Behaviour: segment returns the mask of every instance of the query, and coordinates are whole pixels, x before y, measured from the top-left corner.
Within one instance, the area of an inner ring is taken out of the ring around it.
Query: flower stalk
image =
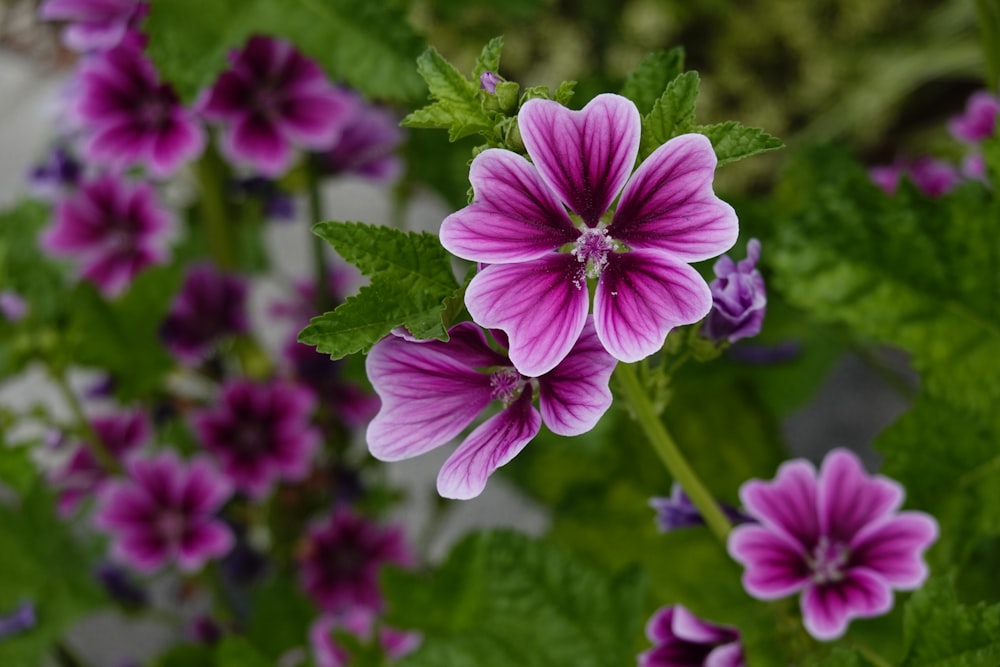
[[[225,173],[225,166],[211,145],[197,163],[196,171],[201,191],[200,203],[202,216],[202,222],[205,226],[210,252],[218,266],[225,271],[232,271],[238,266],[234,250],[236,246],[229,224],[229,213],[224,191]]]
[[[120,474],[122,470],[121,464],[110,451],[86,416],[80,402],[69,383],[66,373],[53,371],[49,374],[58,387],[73,415],[78,427],[82,432],[84,441],[98,463],[109,473]]]

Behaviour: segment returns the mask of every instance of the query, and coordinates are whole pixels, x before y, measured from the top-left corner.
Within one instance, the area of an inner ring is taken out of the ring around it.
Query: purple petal
[[[676,605],[673,621],[673,632],[679,638],[687,641],[706,644],[730,641],[736,639],[738,635],[733,629],[716,625],[697,617],[682,605]]]
[[[715,648],[705,659],[703,667],[745,667],[745,660],[742,647],[738,640]]]
[[[232,494],[233,490],[229,481],[217,471],[207,458],[197,457],[190,462],[186,479],[181,492],[180,506],[185,513],[191,515],[200,515],[213,513],[224,504]]]
[[[466,305],[475,322],[483,327],[502,329],[510,340],[509,356],[516,369],[525,376],[538,377],[550,371],[566,357],[578,339],[586,321],[589,305],[589,294],[580,274],[579,262],[570,254],[552,254],[535,261],[518,264],[496,264],[488,266],[473,278],[466,291]]]
[[[323,150],[331,148],[350,116],[353,106],[349,100],[342,97],[334,88],[316,90],[308,95],[298,95],[282,108],[282,129],[292,140],[303,147],[315,150]]]
[[[156,177],[164,177],[173,173],[180,164],[200,154],[204,148],[205,142],[205,134],[201,127],[185,115],[168,123],[155,138],[152,144],[149,165],[150,173]]]
[[[732,247],[738,236],[738,222],[734,209],[714,195],[712,184],[717,160],[710,141],[701,134],[687,134],[672,139],[652,153],[639,167],[625,188],[607,233],[634,248],[662,250],[688,263],[717,256]]]
[[[812,464],[804,460],[792,460],[781,465],[775,478],[771,483],[752,479],[740,488],[740,497],[748,513],[766,525],[777,529],[796,541],[806,549],[811,549],[817,544],[821,533],[818,513],[816,472]]]
[[[239,163],[249,163],[266,176],[277,177],[289,167],[292,157],[291,148],[272,121],[256,115],[248,115],[237,120],[223,135],[222,147],[232,161]]]
[[[842,448],[831,451],[825,458],[821,467],[817,484],[820,519],[820,528],[823,534],[836,541],[848,542],[866,525],[879,521],[896,511],[902,502],[904,493],[901,484],[881,476],[869,477],[854,453]]]
[[[912,591],[922,585],[928,574],[928,568],[922,557],[923,553],[938,537],[938,523],[930,516],[921,512],[903,512],[881,523],[866,526],[850,544],[852,563],[877,573],[893,588]]]
[[[370,451],[377,459],[390,461],[414,457],[447,442],[455,437],[484,410],[491,400],[489,376],[479,372],[451,353],[447,345],[434,342],[415,343],[391,336],[374,345],[366,360],[367,374],[382,402],[381,408],[367,429],[367,439]]]
[[[527,386],[520,397],[503,411],[489,419],[474,430],[447,460],[441,469],[437,481],[437,489],[442,498],[469,499],[478,496],[484,489],[488,478],[495,469],[508,463],[540,431],[541,417],[531,404],[532,392]]]
[[[572,111],[551,100],[531,99],[522,106],[518,116],[518,126],[529,155],[544,180],[569,208],[582,217],[587,226],[595,227],[628,179],[637,156],[640,136],[640,115],[634,104],[626,98],[611,94],[602,94],[594,98],[581,111]]]
[[[541,258],[564,244],[572,242],[579,236],[563,206],[541,179],[535,167],[520,156],[508,150],[489,149],[476,156],[470,169],[470,179],[475,195],[473,203],[446,218],[441,225],[440,236],[442,245],[455,255],[473,261],[492,263],[524,262]]]
[[[660,350],[666,336],[673,327],[699,321],[710,311],[712,302],[709,286],[696,270],[688,265],[653,251],[640,250],[632,252],[610,255],[599,280],[594,300],[594,318],[597,334],[608,352],[621,361],[631,362],[640,360]]]
[[[554,433],[567,436],[579,435],[592,429],[612,403],[612,395],[608,385],[617,361],[606,352],[595,332],[592,318],[588,317],[578,340],[567,356],[553,370],[539,378],[540,399],[539,404],[543,422]]]
[[[219,521],[211,521],[196,524],[186,530],[178,546],[177,557],[178,564],[181,570],[187,572],[197,571],[209,558],[220,558],[230,551],[235,543],[235,539],[231,530]]]
[[[893,604],[892,592],[883,580],[873,572],[860,568],[848,570],[844,579],[838,582],[824,585],[814,585],[807,587],[801,598],[801,608],[806,629],[815,638],[826,641],[838,638],[846,631],[847,625],[852,618],[878,616],[889,611]]]
[[[802,549],[782,534],[759,525],[742,525],[734,528],[729,535],[727,549],[733,558],[744,565],[743,584],[749,594],[759,599],[768,600],[781,598],[801,590],[810,581],[811,573],[806,561],[806,555]]]
[[[143,572],[152,572],[161,566],[170,556],[170,547],[162,538],[150,531],[138,531],[120,536],[113,544],[111,554],[114,559],[120,562],[128,564]]]
[[[672,605],[659,608],[649,619],[645,627],[645,633],[647,638],[654,643],[660,643],[671,640],[676,639],[673,629],[673,619],[677,605]]]

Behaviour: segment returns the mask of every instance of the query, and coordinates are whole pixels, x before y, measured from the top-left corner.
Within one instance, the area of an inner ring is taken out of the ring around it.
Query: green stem
[[[225,191],[225,166],[213,147],[209,146],[202,157],[197,163],[196,170],[201,190],[200,204],[202,222],[205,226],[209,246],[212,256],[220,268],[227,271],[234,270],[237,266],[235,247],[229,223],[229,213]]]
[[[634,366],[630,364],[619,363],[615,373],[619,380],[619,385],[636,418],[652,445],[672,476],[681,486],[698,510],[712,532],[724,543],[731,526],[710,493],[690,466],[666,429],[638,379]]]
[[[876,667],[892,667],[892,663],[881,655],[865,644],[855,639],[851,639],[846,642],[859,653],[868,661]]]
[[[51,371],[50,375],[60,390],[73,415],[78,427],[83,433],[85,441],[98,463],[107,471],[113,473],[122,473],[122,466],[115,457],[108,449],[86,416],[81,404],[69,383],[66,374],[62,372]]]
[[[332,306],[333,297],[330,293],[328,275],[329,270],[326,254],[326,242],[311,231],[315,278],[315,306],[318,312],[323,313]],[[319,166],[314,156],[309,155],[307,159],[307,186],[309,213],[312,225],[323,220],[324,216],[320,186],[320,175]]]

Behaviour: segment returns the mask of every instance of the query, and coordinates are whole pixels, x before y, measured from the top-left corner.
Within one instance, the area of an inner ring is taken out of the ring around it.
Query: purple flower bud
[[[640,654],[638,661],[639,667],[678,667],[682,665],[693,667],[743,667],[745,663],[739,633],[735,628],[717,625],[699,618],[680,604],[659,609],[650,619],[646,627],[647,638],[654,643],[654,647]]]
[[[43,162],[34,166],[28,173],[29,186],[32,192],[39,197],[48,201],[54,201],[71,191],[79,184],[83,173],[83,166],[65,147],[57,146],[49,154]]]
[[[144,607],[150,602],[146,591],[136,585],[128,575],[124,569],[111,563],[104,563],[99,566],[93,576],[100,582],[111,597],[123,605],[131,607]]]
[[[660,531],[666,533],[682,528],[705,525],[705,520],[678,483],[674,483],[671,488],[671,495],[667,497],[654,497],[649,500],[649,505],[657,511],[656,521]],[[720,508],[731,523],[738,525],[752,520],[747,515],[735,508],[723,503],[719,503]]]
[[[909,168],[910,179],[923,194],[933,198],[942,196],[953,190],[962,180],[956,167],[946,162],[926,157],[923,157],[912,163]]]
[[[495,73],[491,71],[485,71],[480,76],[480,85],[482,89],[491,94],[495,93],[496,86],[504,80]]]
[[[0,640],[22,633],[33,628],[37,623],[35,607],[33,603],[29,602],[23,602],[16,610],[9,614],[0,618]]]
[[[722,256],[715,264],[713,268],[717,277],[710,285],[713,301],[712,309],[705,321],[702,331],[707,338],[717,342],[725,340],[732,342],[757,335],[761,330],[766,308],[766,292],[763,277],[755,267],[760,255],[760,242],[751,238],[747,245],[747,257],[736,264],[728,255]]]
[[[27,304],[21,296],[12,290],[2,290],[0,293],[0,315],[9,322],[17,322],[23,319],[27,313]]]
[[[223,629],[214,619],[206,615],[196,617],[190,627],[190,634],[198,642],[208,645],[214,645],[223,637]]]

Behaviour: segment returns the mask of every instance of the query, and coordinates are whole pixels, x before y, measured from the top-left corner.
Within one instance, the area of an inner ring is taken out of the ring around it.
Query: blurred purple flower
[[[997,116],[1000,111],[1000,98],[986,91],[977,91],[970,96],[967,102],[965,112],[950,119],[948,126],[950,132],[957,140],[970,144],[975,144],[994,135],[996,127]]]
[[[198,156],[205,146],[205,133],[193,114],[182,106],[171,85],[160,82],[152,63],[141,50],[142,38],[137,36],[126,40],[116,48],[83,61],[78,74],[77,102],[75,108],[86,134],[83,150],[84,157],[91,161],[118,169],[133,165],[143,165],[154,178],[169,177],[181,164]]]
[[[232,494],[232,487],[207,459],[198,456],[187,464],[179,460],[173,451],[146,458],[132,458],[126,465],[127,478],[105,481],[98,493],[98,508],[94,517],[96,526],[112,535],[112,555],[119,561],[146,572],[155,570],[168,562],[176,561],[181,570],[191,572],[199,570],[207,560],[224,556],[231,549],[234,540],[230,529],[214,515]]]
[[[149,602],[149,597],[144,589],[140,588],[133,582],[124,569],[112,563],[102,563],[95,572],[95,578],[100,582],[111,597],[120,603],[129,607],[139,607],[146,606]]]
[[[293,335],[283,348],[283,355],[291,367],[293,377],[299,382],[309,387],[316,395],[320,403],[332,410],[345,425],[352,429],[360,428],[368,424],[378,411],[381,404],[379,398],[343,376],[343,362],[332,360],[329,355],[319,352],[312,346],[299,343]]]
[[[189,631],[192,638],[199,643],[207,645],[214,645],[221,639],[224,633],[221,625],[210,616],[206,615],[198,615],[192,622]]]
[[[90,444],[84,442],[79,444],[66,463],[50,477],[50,481],[58,491],[58,506],[61,514],[67,516],[74,512],[80,503],[96,491],[101,483],[108,477],[108,473],[93,455]],[[151,438],[152,428],[146,413],[140,409],[127,412],[96,417],[91,420],[91,426],[106,450],[119,462],[123,462]]]
[[[0,617],[0,640],[15,636],[32,629],[37,625],[37,621],[35,605],[31,602],[26,602],[21,603],[14,611],[4,616]]]
[[[198,364],[221,338],[246,332],[249,326],[246,307],[247,285],[241,277],[223,273],[210,264],[198,264],[191,267],[161,327],[161,336],[169,350],[185,364]]]
[[[214,407],[199,411],[193,416],[193,424],[203,445],[220,461],[222,471],[235,485],[237,489],[257,498],[266,495],[278,480],[300,481],[308,474],[313,457],[321,444],[321,433],[309,423],[317,401],[311,391],[288,382],[275,381],[262,385],[245,379],[235,379],[224,384],[219,403]]]
[[[104,51],[115,47],[124,39],[130,28],[137,28],[148,12],[148,3],[135,0],[44,0],[38,11],[39,18],[45,20],[69,22],[63,33],[63,43],[69,48],[79,52]]]
[[[167,244],[174,227],[174,219],[170,211],[158,204],[153,188],[147,183],[130,183],[110,173],[83,184],[76,193],[58,203],[54,213],[54,221],[44,232],[41,242],[44,249],[51,253],[69,258],[76,262],[83,278],[92,282],[107,296],[113,296],[124,290],[138,273],[152,265],[165,263],[169,256]]]
[[[487,93],[494,94],[496,89],[496,86],[504,80],[494,72],[490,71],[484,71],[480,76],[479,80],[481,89],[486,91]]]
[[[391,662],[415,650],[423,639],[419,633],[401,631],[381,625],[376,628],[377,620],[375,615],[370,609],[355,608],[340,614],[324,614],[311,625],[309,632],[310,643],[316,667],[348,667],[351,663],[351,656],[344,648],[336,643],[332,634],[335,629],[344,631],[365,642],[373,641],[373,633],[377,632],[379,644],[383,653]]]
[[[698,510],[683,490],[680,485],[675,482],[671,488],[671,495],[667,497],[654,497],[650,499],[649,504],[657,513],[656,520],[659,531],[666,533],[682,528],[705,525],[705,521]],[[730,522],[738,525],[752,520],[740,510],[720,502],[719,506]]]
[[[716,277],[710,284],[713,300],[712,308],[704,322],[703,331],[705,336],[716,342],[727,341],[731,343],[759,334],[763,323],[767,302],[764,280],[756,266],[760,255],[760,242],[756,239],[750,239],[747,245],[747,257],[736,263],[727,254],[718,259],[713,267]]]
[[[646,627],[647,638],[654,643],[654,647],[639,655],[638,660],[639,667],[744,667],[745,663],[738,630],[727,626],[721,626],[702,620],[681,605],[660,608],[650,619]]]
[[[893,607],[893,590],[913,590],[921,586],[929,573],[922,554],[938,537],[937,521],[921,511],[898,511],[904,496],[903,487],[884,476],[867,476],[856,455],[845,449],[836,449],[827,454],[818,475],[812,463],[799,459],[782,464],[773,482],[750,480],[739,491],[746,512],[760,523],[737,526],[729,534],[728,551],[734,559],[744,565],[743,584],[749,595],[766,601],[801,592],[800,606],[807,631],[820,641],[840,638],[852,618],[882,616]]]
[[[344,90],[343,95],[353,101],[350,114],[337,141],[330,150],[321,154],[319,162],[324,171],[332,175],[355,174],[379,183],[391,182],[399,176],[402,170],[402,161],[397,152],[404,139],[404,134],[397,117],[387,110],[368,103],[355,93]]]
[[[26,316],[28,311],[28,304],[18,293],[12,290],[0,290],[0,315],[6,320],[10,322],[18,322]]]
[[[356,608],[378,611],[383,604],[378,584],[378,574],[381,567],[389,563],[401,566],[412,565],[412,557],[400,528],[393,526],[381,526],[343,506],[335,509],[330,516],[312,525],[309,530],[301,563],[300,577],[303,588],[323,611],[340,613]]]
[[[327,150],[334,144],[351,112],[351,100],[333,86],[318,65],[298,52],[289,42],[258,35],[250,38],[242,50],[230,54],[230,68],[222,73],[198,105],[205,118],[223,124],[221,150],[235,164],[248,164],[264,175],[272,177],[283,174],[291,166],[294,147],[320,151]]]
[[[63,146],[57,146],[52,149],[43,162],[34,166],[29,172],[28,178],[31,191],[37,196],[48,201],[55,201],[67,195],[77,187],[83,177],[83,165]]]
[[[986,172],[986,167],[983,155],[979,151],[974,151],[967,154],[961,163],[960,170],[962,176],[967,179],[988,183]]]
[[[895,195],[902,177],[907,177],[917,188],[920,192],[929,197],[938,197],[948,193],[958,185],[962,179],[958,169],[953,164],[927,157],[922,157],[912,161],[897,159],[893,164],[871,167],[868,171],[870,180],[888,195]]]

